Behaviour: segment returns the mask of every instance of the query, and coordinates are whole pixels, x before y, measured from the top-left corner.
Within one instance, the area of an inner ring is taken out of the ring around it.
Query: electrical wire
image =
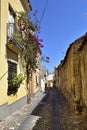
[[[48,2],[48,0],[46,0],[46,1],[42,14],[40,20],[40,25],[42,21],[45,13]]]

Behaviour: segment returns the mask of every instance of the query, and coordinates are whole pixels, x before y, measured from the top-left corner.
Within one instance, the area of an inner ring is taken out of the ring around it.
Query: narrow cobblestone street
[[[68,104],[66,99],[64,97],[61,92],[60,92],[54,88],[49,88],[46,93],[42,94],[43,93],[39,93],[39,95],[34,97],[33,102],[30,104],[25,106],[20,110],[10,116],[6,119],[0,123],[0,130],[87,130],[87,118],[82,117],[82,115],[77,115],[71,111],[69,104]]]
[[[32,113],[35,115],[41,116],[41,117],[37,122],[34,128],[32,129],[35,130],[87,130],[87,118],[85,118],[81,115],[77,115],[71,110],[69,105],[67,101],[63,95],[62,94],[62,93],[53,88],[50,88],[49,91],[47,98],[45,97],[46,99],[42,101],[43,103],[42,107],[39,110],[37,107],[38,111],[36,110]]]
[[[61,130],[60,121],[59,113],[58,108],[58,97],[57,92],[54,88],[50,88],[48,91],[48,93],[44,99],[42,101],[41,105],[36,108],[36,110],[34,110],[32,114],[37,115],[41,117],[37,122],[34,128],[32,129],[35,130]],[[40,107],[40,109],[37,108]]]

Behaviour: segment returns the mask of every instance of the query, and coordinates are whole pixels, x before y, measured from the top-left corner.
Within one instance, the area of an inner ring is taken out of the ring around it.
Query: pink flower
[[[48,56],[45,58],[49,60],[50,59]]]
[[[40,42],[43,42],[43,39],[39,39]]]
[[[39,46],[42,48],[45,46],[41,45]]]

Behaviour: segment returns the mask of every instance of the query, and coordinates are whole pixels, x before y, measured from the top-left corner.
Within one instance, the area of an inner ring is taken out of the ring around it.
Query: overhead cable
[[[40,20],[40,25],[42,21],[45,13],[48,2],[48,0],[46,0],[46,1],[42,14]]]

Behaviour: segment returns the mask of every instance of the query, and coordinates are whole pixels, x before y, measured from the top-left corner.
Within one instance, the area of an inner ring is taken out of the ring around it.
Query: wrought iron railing
[[[13,44],[20,49],[22,49],[21,41],[20,43],[16,41],[16,40],[13,35],[14,34],[20,34],[20,33],[14,23],[7,23],[7,43],[9,43]],[[21,38],[22,40],[22,35]]]

